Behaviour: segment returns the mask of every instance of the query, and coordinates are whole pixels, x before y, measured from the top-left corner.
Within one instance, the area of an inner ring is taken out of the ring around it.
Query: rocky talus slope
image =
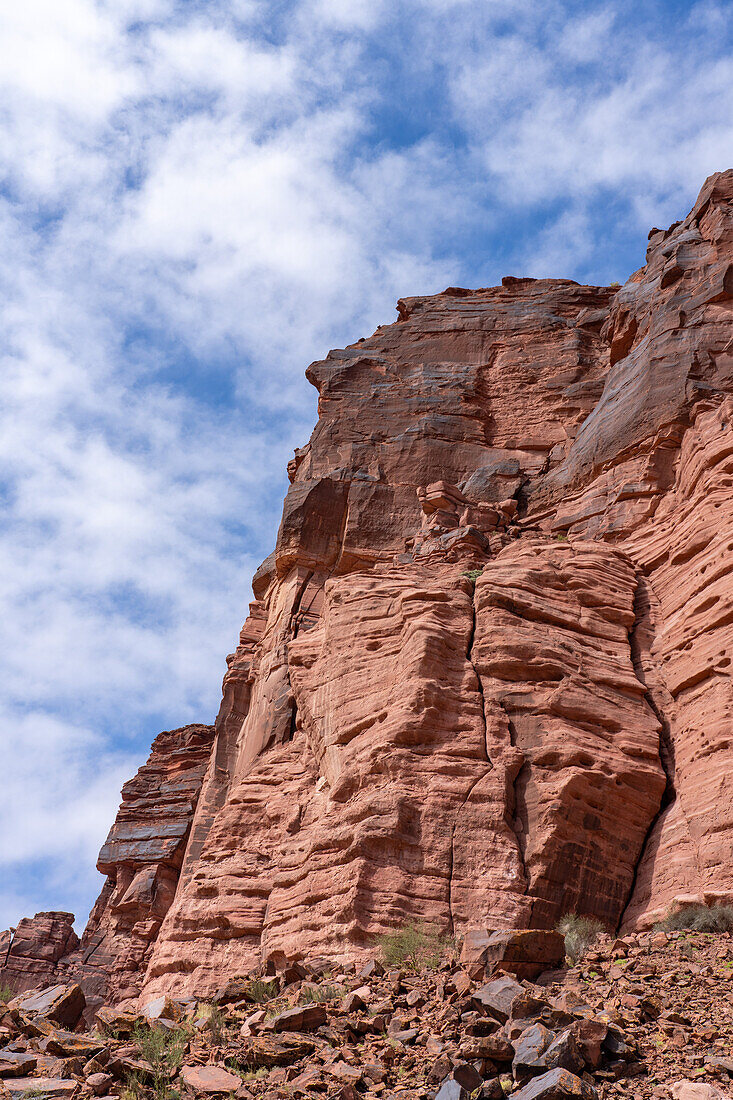
[[[122,808],[99,859],[106,882],[79,948],[70,939],[55,958],[40,955],[46,927],[64,915],[41,915],[6,945],[3,977],[17,987],[36,985],[41,961],[46,979],[78,978],[92,1003],[163,994],[209,996],[232,974],[322,955],[338,966],[368,957],[376,937],[417,918],[460,938],[473,928],[552,928],[565,912],[587,913],[622,935],[650,928],[671,906],[733,902],[733,760],[731,666],[733,622],[733,170],[710,177],[684,221],[650,233],[646,264],[621,287],[585,287],[568,280],[503,279],[502,286],[400,300],[397,322],[309,367],[307,375],[319,393],[319,419],[309,443],[295,453],[276,548],[254,576],[254,602],[228,666],[216,727],[196,726],[160,735],[149,762],[124,790]]]
[[[101,1008],[93,1031],[71,1030],[85,1003],[79,985],[55,986],[40,994],[22,994],[0,1009],[0,1098],[12,1100],[43,1096],[50,1100],[183,1100],[211,1096],[241,1100],[489,1100],[704,1100],[731,1100],[733,1020],[731,936],[690,932],[629,934],[622,939],[604,936],[579,963],[539,974],[542,963],[527,963],[527,957],[552,956],[556,943],[525,943],[535,937],[553,938],[555,933],[509,932],[499,947],[485,948],[468,938],[460,962],[449,945],[430,959],[414,952],[388,964],[375,958],[326,971],[323,960],[304,960],[265,980],[229,979],[209,1003],[160,996],[141,1003],[140,1011]]]

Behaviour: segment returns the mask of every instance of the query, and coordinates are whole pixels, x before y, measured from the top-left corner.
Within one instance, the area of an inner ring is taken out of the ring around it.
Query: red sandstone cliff
[[[123,791],[123,806],[98,863],[107,880],[79,950],[53,964],[81,975],[95,995],[120,998],[166,990],[209,993],[227,976],[269,961],[306,955],[353,956],[369,946],[375,934],[417,917],[458,933],[472,926],[552,926],[567,910],[596,915],[612,927],[646,926],[684,899],[733,902],[733,752],[730,667],[733,608],[729,575],[733,542],[733,170],[710,178],[685,221],[650,234],[647,262],[621,289],[586,287],[564,280],[505,279],[501,287],[402,300],[397,322],[308,368],[319,395],[319,419],[310,442],[295,455],[276,548],[254,577],[255,600],[228,668],[216,731],[197,726],[158,737],[149,763]]]

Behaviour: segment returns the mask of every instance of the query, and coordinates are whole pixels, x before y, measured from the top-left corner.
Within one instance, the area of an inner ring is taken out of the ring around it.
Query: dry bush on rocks
[[[385,965],[390,968],[406,968],[415,972],[424,969],[436,969],[444,953],[455,946],[455,941],[452,937],[442,934],[433,926],[413,923],[407,925],[393,933],[382,935],[378,940]]]
[[[710,907],[703,905],[686,907],[669,913],[664,920],[655,925],[655,930],[669,931],[686,930],[701,932],[716,933],[733,931],[733,906],[716,906]]]
[[[304,1005],[310,1003],[316,1003],[338,999],[343,995],[344,991],[342,986],[328,985],[310,985],[306,986],[301,990],[299,998],[299,1004]]]
[[[178,1028],[168,1031],[141,1025],[133,1030],[132,1039],[140,1052],[141,1057],[151,1066],[153,1073],[153,1091],[155,1100],[166,1100],[170,1096],[169,1079],[181,1067],[190,1039],[189,1032],[184,1028]],[[134,1097],[136,1085],[139,1089],[139,1081],[131,1078],[126,1084]]]
[[[261,979],[253,979],[246,985],[246,998],[252,1003],[266,1003],[278,995],[278,985],[277,981],[268,981]]]
[[[221,1041],[225,1033],[225,1016],[218,1006],[207,1002],[203,1002],[198,1005],[195,1017],[199,1020],[206,1020],[208,1028],[214,1040],[218,1042]]]
[[[566,953],[574,964],[584,957],[588,950],[606,930],[601,922],[595,918],[575,915],[576,914],[566,914],[557,925],[557,931],[564,936]]]

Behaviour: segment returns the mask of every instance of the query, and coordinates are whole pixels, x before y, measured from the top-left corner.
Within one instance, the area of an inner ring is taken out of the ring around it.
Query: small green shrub
[[[654,926],[656,930],[668,931],[687,930],[711,933],[733,931],[733,906],[711,906],[700,905],[686,907],[667,914],[663,921],[659,922]]]
[[[318,1003],[333,1000],[342,996],[344,991],[342,987],[325,983],[324,985],[309,985],[302,989],[299,998],[299,1004]]]
[[[561,542],[567,542],[568,540],[568,535],[564,533],[560,533],[556,535],[556,541]]]
[[[455,940],[451,937],[441,934],[434,926],[412,923],[395,932],[380,936],[378,940],[385,965],[391,968],[405,968],[415,972],[425,969],[436,969],[445,951],[455,946]]]
[[[575,914],[566,914],[557,925],[557,931],[564,936],[566,954],[574,964],[584,957],[588,950],[606,930],[601,922],[594,917],[579,916]]]
[[[608,284],[610,288],[618,289],[622,285],[617,281],[613,281],[609,284]]]
[[[252,1003],[265,1003],[273,999],[278,993],[278,986],[276,981],[267,981],[263,979],[254,979],[249,982],[245,988],[245,997]]]
[[[13,991],[9,985],[4,984],[0,984],[0,1002],[6,1003],[10,1001],[15,995]]]
[[[133,1031],[132,1040],[138,1048],[142,1059],[150,1064],[153,1074],[153,1089],[155,1100],[168,1100],[170,1092],[168,1082],[173,1073],[179,1069],[183,1062],[190,1038],[188,1031],[182,1027],[166,1030],[139,1024]],[[126,1083],[131,1093],[130,1100],[138,1100],[141,1091],[135,1092],[136,1088],[145,1092],[138,1077],[134,1082],[131,1077]]]
[[[208,1028],[209,1032],[216,1043],[220,1043],[225,1035],[225,1017],[221,1010],[215,1005],[207,1002],[202,1002],[197,1005],[196,1016],[197,1019],[204,1019],[208,1021]]]
[[[461,575],[467,577],[471,582],[475,584],[476,580],[482,575],[483,569],[479,568],[480,569],[474,569],[463,571]]]
[[[127,1078],[126,1082],[120,1093],[120,1100],[142,1100],[145,1095],[145,1089],[139,1077],[136,1073],[131,1073]]]

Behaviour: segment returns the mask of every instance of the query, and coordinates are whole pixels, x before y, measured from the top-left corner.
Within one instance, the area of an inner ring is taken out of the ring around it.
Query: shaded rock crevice
[[[636,892],[640,868],[649,855],[649,847],[665,811],[676,800],[674,746],[668,717],[665,710],[672,698],[666,690],[651,652],[655,631],[652,615],[653,604],[658,602],[650,582],[641,569],[637,568],[633,608],[634,620],[629,632],[629,645],[632,663],[636,676],[643,688],[645,701],[657,720],[659,727],[659,761],[666,777],[666,783],[658,809],[650,821],[640,849],[626,901],[615,928],[616,933],[620,934],[627,912]]]
[[[486,768],[473,780],[455,813],[451,826],[448,875],[448,908],[451,936],[457,932],[457,924],[454,912],[454,900],[453,895],[454,885],[455,847],[456,830],[460,828],[463,812],[475,790],[486,778],[494,767],[488,752],[485,702],[482,679],[473,661],[473,651],[476,635],[475,581],[468,580],[471,587],[471,622],[466,651],[466,660],[473,669],[479,697],[482,726],[481,749]]]

